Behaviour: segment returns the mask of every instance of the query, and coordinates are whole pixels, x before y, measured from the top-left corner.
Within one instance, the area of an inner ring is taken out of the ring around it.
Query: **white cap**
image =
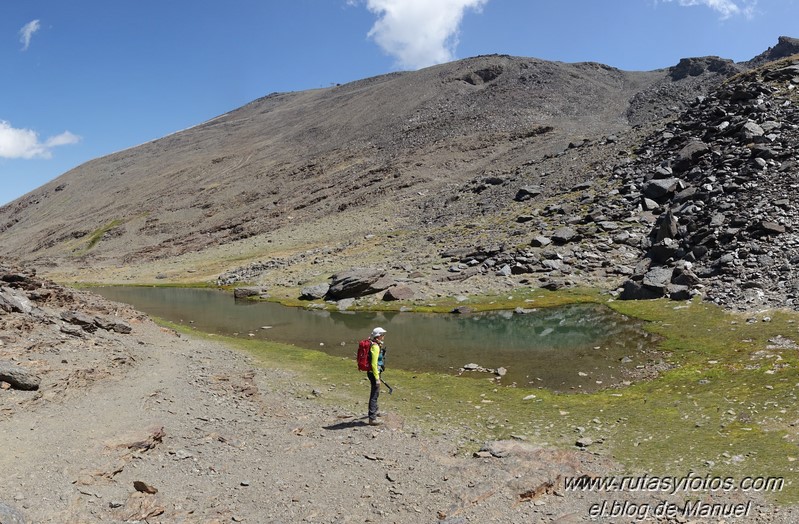
[[[375,328],[374,328],[371,334],[370,338],[374,338],[373,339],[386,333],[386,330],[381,327],[377,327]]]

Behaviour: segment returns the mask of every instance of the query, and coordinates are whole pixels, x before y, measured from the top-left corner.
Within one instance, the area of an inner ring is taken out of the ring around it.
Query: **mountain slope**
[[[4,254],[15,254],[26,260],[77,253],[91,258],[124,258],[128,260],[173,254],[272,230],[285,224],[290,213],[300,220],[336,212],[386,193],[414,193],[460,182],[521,146],[530,154],[562,148],[576,132],[584,137],[626,130],[627,100],[642,88],[663,77],[663,73],[628,73],[593,64],[563,64],[491,55],[408,73],[387,75],[328,89],[272,95],[185,131],[83,165],[0,210]],[[75,242],[90,239],[107,227],[101,242]],[[476,164],[456,171],[445,164]]]
[[[626,275],[648,226],[636,218],[635,209],[624,209],[603,199],[603,192],[618,192],[619,169],[633,160],[647,134],[736,73],[792,48],[793,39],[781,38],[778,46],[745,65],[714,57],[685,59],[673,68],[647,72],[628,72],[593,63],[568,64],[508,56],[483,56],[407,73],[395,73],[325,89],[271,95],[179,133],[84,164],[0,210],[0,254],[43,267],[54,276],[97,281],[151,281],[156,275],[177,280],[211,280],[224,270],[253,263],[249,271],[236,271],[235,279],[263,280],[264,274],[277,269],[281,276],[269,281],[284,286],[325,279],[331,273],[356,265],[416,268],[437,279],[442,252],[455,262],[463,253],[487,260],[491,253],[505,253],[492,263],[508,264],[516,274],[537,273],[540,265],[569,281],[594,281]],[[530,236],[551,235],[561,226],[575,226],[589,244],[564,248],[554,255],[567,265],[552,271],[551,252],[529,252]],[[606,219],[594,243],[596,224],[584,216]],[[533,188],[529,198],[517,198],[521,188]],[[615,241],[620,226],[626,240]]]

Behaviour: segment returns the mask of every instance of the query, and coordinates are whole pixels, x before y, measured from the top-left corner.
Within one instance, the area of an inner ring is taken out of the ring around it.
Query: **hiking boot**
[[[378,426],[382,425],[382,422],[375,419],[370,419],[368,423],[368,425],[373,426]]]

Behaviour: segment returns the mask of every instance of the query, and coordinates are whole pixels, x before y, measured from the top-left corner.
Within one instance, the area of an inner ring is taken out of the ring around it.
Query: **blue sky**
[[[272,92],[312,89],[400,70],[410,70],[474,55],[497,53],[569,62],[596,61],[627,70],[651,70],[675,65],[681,57],[715,55],[744,62],[777,43],[778,35],[799,37],[799,0],[189,0],[3,0],[0,4],[0,62],[6,72],[0,86],[0,206],[87,161],[190,127]]]

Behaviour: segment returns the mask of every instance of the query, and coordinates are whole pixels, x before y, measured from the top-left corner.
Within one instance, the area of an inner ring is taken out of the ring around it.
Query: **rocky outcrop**
[[[414,297],[414,292],[412,288],[406,285],[396,285],[386,290],[383,296],[383,301],[393,301],[408,300]]]
[[[372,269],[356,268],[331,276],[331,284],[325,296],[326,299],[335,301],[343,299],[360,297],[377,293],[387,289],[396,283],[392,278],[386,276],[386,271],[378,269]]]
[[[0,287],[0,309],[8,312],[31,313],[34,306],[24,293],[5,287]]]
[[[60,314],[60,319],[68,324],[76,326],[89,333],[95,332],[98,328],[123,334],[127,334],[132,332],[131,326],[118,320],[89,315],[79,311],[65,311]],[[63,333],[78,334],[68,329],[62,329]]]
[[[255,297],[261,297],[266,294],[266,290],[264,288],[255,286],[256,287],[238,287],[234,289],[234,298],[239,299],[245,299]]]
[[[686,109],[697,96],[703,96],[728,78],[747,69],[744,65],[735,64],[732,60],[712,56],[708,57],[683,58],[677,65],[667,69],[667,77],[638,93],[631,99],[627,113],[628,120],[634,125],[640,125],[658,118],[669,118],[679,111]]]
[[[669,75],[672,80],[680,80],[690,76],[695,77],[707,73],[714,73],[726,76],[730,76],[739,72],[739,69],[732,60],[713,56],[710,57],[683,58],[677,65],[669,69]]]
[[[303,287],[301,290],[301,294],[299,298],[302,300],[316,300],[324,298],[330,288],[330,284],[325,283],[315,285]]]
[[[23,390],[36,390],[40,387],[41,380],[39,376],[24,367],[16,365],[13,363],[0,361],[0,382],[4,382],[9,384],[11,388]]]
[[[104,368],[128,365],[133,360],[121,347],[119,334],[124,335],[132,332],[131,324],[122,320],[121,312],[127,310],[125,306],[106,302],[91,294],[66,288],[36,276],[35,271],[18,269],[0,260],[0,391],[13,390],[13,398],[25,402],[53,398],[74,385],[87,382],[102,376]],[[95,348],[100,348],[112,355],[104,362],[85,356]],[[0,510],[0,523],[5,521]],[[80,362],[89,364],[84,368]]]
[[[645,252],[644,263],[624,287],[623,298],[645,298],[663,296],[682,299],[699,292],[718,304],[743,308],[762,305],[799,307],[799,276],[795,268],[799,262],[798,201],[794,198],[799,182],[799,59],[787,59],[740,76],[705,97],[699,98],[690,109],[647,141],[637,153],[640,161],[620,170],[625,176],[622,192],[631,206],[636,206],[641,214],[651,213],[654,221],[648,236],[641,245]],[[651,206],[647,201],[656,203],[655,211],[647,211]]]
[[[0,289],[0,331],[11,326],[35,324],[49,324],[59,326],[62,333],[79,337],[95,332],[99,329],[122,334],[132,333],[132,327],[112,315],[90,314],[84,311],[73,309],[74,301],[73,292],[53,283],[36,277],[34,271],[24,271],[0,264],[0,282],[4,283]]]
[[[748,64],[751,67],[755,67],[763,65],[766,63],[789,57],[796,54],[799,54],[799,39],[793,38],[786,36],[779,36],[777,45],[768,49],[768,50],[749,61]]]

